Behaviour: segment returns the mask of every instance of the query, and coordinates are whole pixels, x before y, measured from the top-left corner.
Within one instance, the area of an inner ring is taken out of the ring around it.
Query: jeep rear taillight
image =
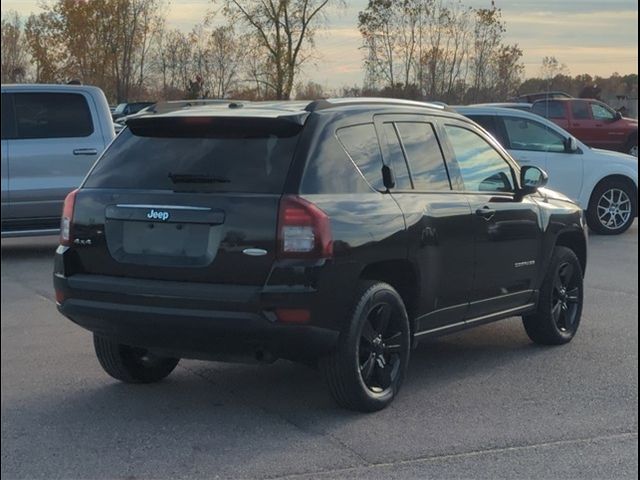
[[[300,197],[291,195],[284,195],[280,202],[278,222],[278,258],[330,258],[333,253],[333,245],[329,218],[322,210],[312,203]]]
[[[76,189],[69,193],[65,198],[61,221],[60,232],[60,243],[63,245],[70,245],[72,241],[72,228],[73,216],[75,200],[78,189]]]

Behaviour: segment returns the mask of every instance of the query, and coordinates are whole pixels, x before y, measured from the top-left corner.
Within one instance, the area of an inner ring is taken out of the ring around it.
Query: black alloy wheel
[[[580,294],[580,283],[575,276],[578,274],[570,262],[564,262],[558,266],[553,287],[552,314],[555,324],[560,331],[569,333],[573,331],[579,310]]]
[[[319,359],[318,364],[333,397],[341,407],[363,412],[372,412],[384,408],[391,403],[399,391],[408,365],[411,339],[409,322],[404,302],[396,290],[390,285],[379,281],[363,280],[357,288],[352,314],[347,318],[336,348],[332,353]]]
[[[526,332],[533,342],[544,345],[560,345],[570,342],[576,334],[580,324],[583,305],[583,273],[581,264],[575,253],[567,247],[557,246],[554,250],[545,278],[539,292],[537,309],[534,313],[523,316],[523,322]]]
[[[401,341],[403,333],[397,317],[392,318],[392,307],[386,303],[380,303],[371,308],[362,325],[358,354],[361,378],[365,385],[373,392],[379,394],[390,388],[398,376],[401,364],[402,345]]]

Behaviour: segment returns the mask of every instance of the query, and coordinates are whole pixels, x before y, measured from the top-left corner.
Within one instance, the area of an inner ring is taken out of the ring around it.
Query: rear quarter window
[[[542,102],[537,102],[533,105],[532,110],[535,113],[544,117],[554,119],[562,119],[566,117],[564,105],[562,102],[556,101],[540,101]]]
[[[94,132],[94,128],[90,109],[84,96],[80,94],[70,93],[13,93],[16,124],[16,138],[23,139],[65,138],[82,137],[88,137]]]
[[[308,156],[305,170],[300,189],[302,194],[336,194],[369,193],[374,192],[373,187],[365,178],[352,159],[347,153],[344,146],[334,133],[333,127],[329,126],[321,135],[314,150]]]
[[[377,190],[384,190],[384,188],[381,170],[383,165],[380,147],[374,125],[371,123],[340,128],[336,131],[336,135],[345,150],[370,185]]]

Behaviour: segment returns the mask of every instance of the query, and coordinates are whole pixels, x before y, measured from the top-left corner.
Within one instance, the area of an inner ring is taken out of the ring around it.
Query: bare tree
[[[442,0],[370,0],[366,8],[359,14],[359,28],[362,35],[365,54],[366,87],[377,87],[380,92],[408,97],[419,97],[450,102],[460,102],[465,96],[473,101],[512,89],[522,72],[520,48],[504,44],[502,39],[505,28],[500,12],[493,3],[489,9],[473,9],[459,2],[446,2]]]
[[[255,35],[258,43],[266,54],[269,78],[260,80],[273,90],[277,99],[286,99],[290,97],[296,75],[309,56],[309,51],[313,46],[314,35],[323,10],[332,0],[224,0],[224,12],[230,21],[237,22]]]
[[[298,83],[296,86],[296,100],[315,100],[328,97],[324,89],[323,86],[318,83],[311,81],[306,82],[308,83]]]
[[[359,13],[358,22],[359,29],[363,39],[363,47],[367,52],[365,67],[368,80],[367,84],[372,87],[378,86],[380,82],[392,86],[396,84],[396,55],[398,38],[396,30],[396,21],[398,17],[394,12],[394,3],[390,0],[371,0],[365,10]]]
[[[542,65],[540,70],[540,74],[542,78],[551,80],[558,75],[563,74],[568,74],[568,69],[566,65],[562,63],[554,56],[545,56],[542,60]]]
[[[524,72],[524,65],[520,63],[522,55],[522,50],[516,45],[505,45],[500,47],[499,51],[494,60],[494,77],[492,82],[493,86],[492,90],[493,94],[493,98],[486,99],[494,101],[507,99],[516,94],[518,87],[521,83]]]
[[[237,83],[244,57],[240,43],[232,27],[228,26],[215,28],[209,37],[208,44],[209,50],[211,80],[213,84],[212,95],[218,98],[226,98],[233,89]]]
[[[489,81],[491,74],[492,62],[501,44],[503,35],[506,29],[501,18],[501,11],[495,6],[495,2],[492,0],[491,4],[491,8],[475,10],[475,20],[473,44],[471,62],[471,69],[473,85],[471,99],[475,102],[481,100],[483,94],[491,88]]]
[[[28,62],[28,58],[21,17],[14,11],[9,11],[1,20],[1,58],[0,62],[2,83],[15,83],[24,81],[27,74]]]
[[[153,30],[159,23],[156,17],[160,4],[159,0],[112,0],[113,4],[113,23],[111,27],[115,31],[114,42],[110,45],[113,56],[112,70],[116,86],[116,93],[117,101],[129,100],[130,91],[135,82],[136,70],[140,71],[137,78],[144,79],[144,65],[149,48],[148,41],[152,36]],[[110,0],[105,0],[106,5]],[[143,80],[139,80],[140,85]]]
[[[246,33],[241,38],[241,43],[245,48],[243,67],[244,75],[243,80],[247,86],[242,92],[241,97],[253,100],[262,99],[271,99],[275,98],[275,90],[271,81],[272,77],[271,66],[271,62],[264,54],[260,43],[256,36],[251,33]]]

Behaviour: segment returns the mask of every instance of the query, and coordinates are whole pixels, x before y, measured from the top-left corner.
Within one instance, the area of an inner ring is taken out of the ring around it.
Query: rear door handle
[[[76,155],[97,155],[97,149],[91,148],[79,148],[73,150],[73,154]]]
[[[486,206],[482,208],[478,208],[475,213],[479,216],[483,217],[486,220],[490,220],[495,215],[496,211],[492,209],[487,206]]]

